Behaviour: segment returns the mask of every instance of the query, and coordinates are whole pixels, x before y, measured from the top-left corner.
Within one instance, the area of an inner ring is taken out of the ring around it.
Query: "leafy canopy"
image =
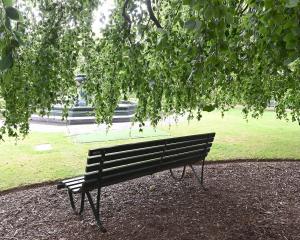
[[[263,113],[271,99],[277,102],[275,110],[279,118],[287,118],[289,111],[293,121],[299,121],[300,115],[300,5],[299,0],[171,0],[166,1],[150,0],[117,0],[109,23],[98,37],[92,32],[93,16],[102,3],[96,0],[26,0],[14,2],[10,0],[1,0],[0,75],[0,98],[4,99],[4,107],[1,111],[5,121],[1,134],[7,133],[11,136],[28,133],[28,120],[33,113],[47,114],[54,103],[60,103],[67,108],[72,106],[76,93],[76,86],[74,76],[76,70],[86,73],[88,77],[84,87],[88,94],[90,103],[95,107],[96,117],[99,122],[111,123],[114,110],[119,100],[133,94],[138,100],[136,120],[142,123],[149,118],[154,126],[164,115],[189,113],[189,117],[201,118],[201,111],[211,111],[217,108],[225,111],[239,104],[244,106],[243,113],[256,117]]]

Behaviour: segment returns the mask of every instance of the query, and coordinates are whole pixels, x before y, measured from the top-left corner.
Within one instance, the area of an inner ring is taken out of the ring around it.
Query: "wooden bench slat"
[[[125,158],[137,156],[149,154],[154,153],[162,153],[164,149],[164,145],[158,145],[160,146],[156,146],[145,148],[134,150],[132,150],[120,152],[113,154],[106,154],[105,157],[104,162],[120,159]]]
[[[160,145],[164,145],[164,144],[166,140],[164,139],[162,140],[156,140],[143,142],[127,144],[110,147],[104,148],[95,149],[89,150],[89,156],[101,155],[102,151],[106,152],[104,153],[106,154],[118,152],[133,150],[144,148],[154,147]]]
[[[72,186],[73,185],[82,184],[80,183],[84,182],[84,176],[82,176],[82,178],[78,180],[66,183],[65,186],[68,187]]]
[[[63,180],[62,183],[66,184],[66,183],[79,180],[84,178],[82,177],[84,176],[79,176],[81,177],[70,178],[72,179]]]
[[[169,144],[182,142],[186,142],[195,140],[200,139],[207,139],[211,138],[215,136],[215,133],[209,133],[205,134],[193,135],[178,137],[167,139],[167,143]]]
[[[126,165],[139,162],[153,159],[161,157],[162,153],[163,152],[154,152],[156,153],[151,153],[143,155],[136,156],[120,159],[119,159],[112,161],[104,162],[103,167],[103,169],[119,166]],[[91,164],[86,166],[86,172],[90,172],[99,170],[100,164],[98,163],[96,164]]]
[[[80,190],[83,188],[80,187],[72,189],[73,194],[74,193],[78,193],[82,191]]]
[[[84,183],[81,183],[74,185],[67,187],[72,190],[77,188],[81,188],[83,184]]]
[[[164,145],[161,145],[157,146],[145,148],[134,150],[124,151],[122,152],[118,152],[114,154],[105,155],[104,159],[103,160],[104,162],[113,161],[120,159],[144,155],[155,153],[162,153],[163,149],[164,149]],[[94,157],[88,157],[87,163],[90,164],[98,163],[101,161],[102,157],[101,156],[98,156]]]
[[[174,149],[179,148],[190,146],[204,144],[208,143],[212,143],[214,139],[215,138],[206,138],[204,139],[197,139],[190,141],[185,142],[185,141],[173,143],[167,143],[166,148],[166,150]]]
[[[203,150],[199,150],[191,152],[181,153],[183,154],[178,154],[167,156],[164,158],[164,162],[167,163],[169,163],[180,160],[181,159],[185,159],[190,157],[194,157],[199,159],[197,160],[200,161],[204,159],[202,157],[207,155],[209,151],[209,149],[205,149]]]
[[[66,187],[66,183],[67,185],[68,183],[80,180],[84,180],[84,176],[79,176],[81,177],[70,178],[72,179],[67,179],[62,181],[57,184],[57,189],[61,189]]]
[[[101,163],[96,163],[92,164],[88,164],[86,167],[86,172],[85,170],[86,173],[95,171],[99,170],[100,164]]]
[[[114,167],[122,165],[125,165],[133,163],[137,163],[143,161],[151,160],[152,159],[161,158],[162,152],[162,151],[158,152],[150,153],[147,154],[135,156],[130,157],[126,158],[120,159],[113,161],[104,162],[103,169]]]
[[[180,148],[170,149],[172,150],[166,150],[164,154],[165,158],[167,156],[178,154],[191,152],[199,150],[205,150],[206,148],[210,148],[212,144],[210,142],[209,144],[205,144],[197,145],[188,146]]]

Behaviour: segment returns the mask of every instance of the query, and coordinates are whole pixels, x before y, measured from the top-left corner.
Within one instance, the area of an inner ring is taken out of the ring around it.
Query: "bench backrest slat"
[[[161,156],[162,152],[153,152],[155,153],[151,153],[143,155],[134,156],[126,158],[116,160],[112,161],[107,161],[103,163],[103,167],[106,168],[117,167],[115,166],[125,165],[138,162],[144,161],[152,159],[158,158]],[[88,164],[86,167],[86,172],[90,172],[95,171],[99,169],[99,163],[95,163],[97,164]]]
[[[212,144],[210,143],[204,143],[206,144],[202,144],[196,145],[188,146],[180,148],[174,148],[165,150],[165,156],[169,156],[178,154],[180,153],[191,152],[195,150],[204,150],[202,149],[210,148]]]
[[[153,146],[135,149],[133,149],[126,151],[122,151],[106,153],[105,156],[104,162],[122,159],[131,157],[149,154],[154,153],[161,153],[164,149],[164,145],[160,145],[156,146]],[[97,155],[93,155],[95,156],[88,157],[87,162],[89,164],[97,163],[101,160],[101,156]]]
[[[206,134],[202,134],[186,136],[178,137],[167,139],[168,144],[183,142],[194,141],[194,140],[205,139],[211,138],[215,136],[215,133],[208,133]]]
[[[93,156],[100,155],[102,150],[104,150],[106,154],[118,152],[133,150],[137,149],[148,148],[154,146],[163,145],[165,141],[164,139],[162,140],[156,140],[143,142],[127,144],[114,146],[110,147],[95,149],[91,149],[88,154],[89,156]]]
[[[184,141],[173,143],[169,143],[169,142],[167,143],[166,150],[180,148],[190,146],[196,145],[209,143],[213,142],[214,138],[213,137],[209,137],[207,138],[197,139],[188,141]]]
[[[133,150],[125,151],[114,153],[106,154],[105,157],[105,162],[108,161],[121,159],[131,157],[143,155],[154,153],[159,153],[163,152],[164,148],[164,145],[160,145],[156,146]]]

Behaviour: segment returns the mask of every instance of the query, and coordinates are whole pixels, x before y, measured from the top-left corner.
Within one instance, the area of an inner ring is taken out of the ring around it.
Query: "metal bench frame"
[[[102,232],[106,232],[106,229],[104,228],[100,219],[100,210],[101,188],[107,186],[114,184],[114,182],[106,183],[103,187],[102,182],[102,174],[103,167],[105,160],[105,152],[109,148],[100,148],[100,149],[89,150],[89,156],[100,156],[99,165],[98,169],[96,182],[92,185],[89,184],[89,180],[86,179],[86,177],[89,173],[85,174],[84,176],[65,180],[58,183],[57,188],[59,189],[63,188],[67,188],[68,193],[71,206],[74,212],[81,216],[84,210],[85,196],[87,196],[88,201],[90,205],[97,224]],[[207,139],[207,141],[203,140],[201,144],[203,149],[203,155],[199,155],[199,160],[193,162],[193,164],[188,161],[180,165],[184,167],[182,173],[180,177],[176,177],[173,172],[172,168],[168,168],[171,174],[171,177],[180,182],[184,177],[186,171],[186,167],[189,166],[192,170],[197,179],[199,184],[206,190],[203,185],[203,179],[205,158],[207,155],[214,139],[215,133],[209,133],[207,134],[195,135],[176,138],[171,138],[163,140],[157,140],[158,145],[164,140],[164,145],[163,150],[161,153],[161,165],[165,164],[164,159],[167,153],[166,148],[169,141],[175,141],[175,146],[177,141],[182,141],[179,143],[184,143],[190,141],[187,139],[196,139],[197,141],[197,137]],[[138,150],[134,148],[134,144],[129,144],[125,145],[121,145],[112,147],[109,149],[114,153],[112,149],[120,147],[126,150],[126,146],[130,146],[131,151]],[[73,195],[75,194],[81,194],[80,201],[79,211],[77,210]],[[201,169],[200,176],[192,165],[200,161],[201,161]],[[90,192],[97,189],[96,202],[94,202]],[[147,147],[147,143],[151,143],[155,148],[155,141],[148,142],[142,142]],[[157,169],[153,170],[150,174],[161,171],[161,167]],[[176,148],[169,150],[171,151],[178,151]],[[123,180],[118,180],[117,184],[124,181]],[[136,163],[144,163],[145,161],[135,162]],[[120,164],[121,167],[128,166]],[[137,146],[142,143],[136,143]],[[138,177],[133,177],[129,179],[137,178]],[[128,177],[124,180],[125,181],[127,181]],[[87,173],[88,171],[88,164],[87,166]],[[88,162],[89,164],[89,157]]]

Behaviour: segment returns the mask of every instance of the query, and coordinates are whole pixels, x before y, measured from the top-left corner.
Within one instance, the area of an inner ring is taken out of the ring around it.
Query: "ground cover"
[[[118,239],[149,239],[153,240],[170,239],[191,240],[195,239],[250,240],[276,240],[280,239],[299,240],[300,232],[300,180],[299,176],[300,168],[300,162],[261,162],[209,164],[205,170],[205,184],[208,190],[202,191],[190,169],[182,182],[177,182],[172,179],[168,171],[163,172],[104,188],[102,192],[101,209],[103,223],[109,232],[103,234],[98,230],[88,204],[82,218],[73,214],[68,199],[67,192],[63,190],[58,191],[54,185],[26,189],[0,194],[0,239],[37,239],[41,240],[50,239],[99,239],[103,240]]]
[[[189,122],[185,121],[179,121],[177,125],[170,126],[166,123],[159,124],[158,130],[171,136],[176,136],[208,132],[212,131],[217,133],[214,145],[211,152],[208,157],[208,160],[246,159],[252,158],[265,159],[283,158],[300,159],[300,128],[298,124],[279,120],[275,120],[274,112],[266,112],[262,118],[257,120],[251,119],[247,122],[243,119],[239,109],[235,109],[225,114],[225,118],[221,118],[220,112],[213,112],[204,114],[203,119],[199,122],[195,120]],[[105,140],[105,133],[98,133],[102,134],[99,138],[93,135],[94,139],[102,140],[101,142],[95,141],[88,143],[78,143],[74,138],[62,133],[51,133],[31,132],[28,137],[15,143],[13,139],[0,143],[0,190],[2,190],[28,184],[65,178],[82,174],[85,164],[87,151],[91,148],[120,144],[131,142],[143,141],[166,137],[165,135],[158,135],[153,137],[153,134],[144,137],[129,139],[124,139],[124,133],[120,134],[110,135]],[[51,144],[52,149],[45,151],[36,151],[35,147],[41,144]]]

